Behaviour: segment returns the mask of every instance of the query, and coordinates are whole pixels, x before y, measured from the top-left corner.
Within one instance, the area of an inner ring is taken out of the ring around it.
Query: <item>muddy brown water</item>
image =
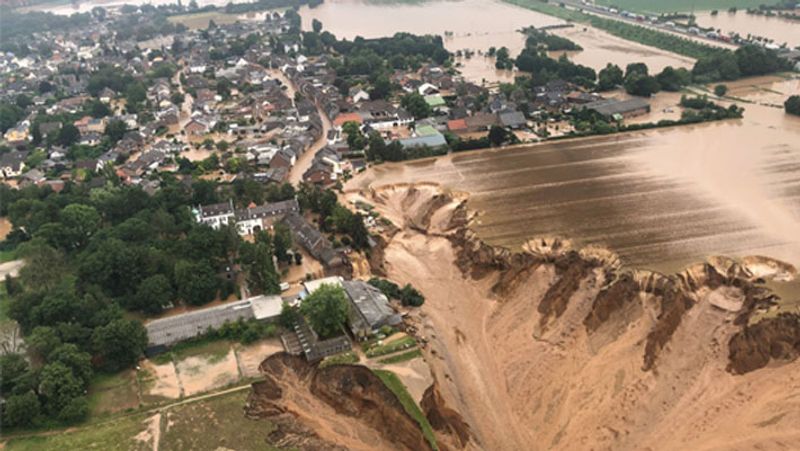
[[[773,39],[779,45],[785,43],[791,47],[800,45],[800,22],[776,17],[769,17],[747,14],[743,10],[731,15],[725,11],[713,16],[708,12],[695,13],[699,25],[705,27],[712,27],[720,30],[725,34],[732,32],[737,32],[744,36],[750,34]]]
[[[626,265],[671,272],[715,254],[734,256],[763,255],[800,265],[800,118],[788,116],[776,108],[749,104],[744,119],[518,147],[510,149],[472,152],[404,164],[380,164],[352,182],[350,187],[426,181],[441,183],[447,188],[470,193],[469,206],[480,214],[474,228],[489,243],[515,248],[535,236],[560,236],[582,245],[599,245],[616,251]],[[794,82],[767,83],[768,89],[792,87],[799,92]]]
[[[513,58],[524,48],[524,36],[516,30],[529,26],[540,27],[567,23],[560,19],[499,1],[485,0],[435,1],[413,3],[391,2],[365,2],[354,0],[327,0],[316,8],[303,7],[300,11],[304,29],[311,29],[312,20],[316,19],[322,22],[325,29],[340,37],[351,39],[360,36],[367,38],[390,36],[398,32],[443,35],[446,48],[452,52],[467,49],[475,51],[476,55],[470,59],[458,59],[463,66],[459,68],[466,78],[475,82],[513,81],[514,72],[495,70],[493,61],[476,53],[486,51],[491,47],[508,47]],[[573,40],[585,49],[580,52],[571,52],[567,55],[578,63],[599,69],[609,62],[625,65],[632,62],[644,62],[655,72],[670,64],[675,67],[689,67],[694,63],[691,59],[617,38],[597,29],[581,26],[556,32]]]

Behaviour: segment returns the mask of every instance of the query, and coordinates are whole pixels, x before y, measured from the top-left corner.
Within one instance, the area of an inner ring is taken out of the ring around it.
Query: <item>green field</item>
[[[97,374],[91,381],[88,397],[90,412],[92,416],[115,413],[128,409],[135,409],[139,407],[138,385],[136,379],[136,375],[134,370],[125,370],[115,374]]]
[[[422,357],[422,352],[418,347],[417,349],[407,352],[396,355],[383,359],[379,360],[379,363],[386,364],[392,364],[399,363],[417,358]]]
[[[372,370],[396,396],[401,403],[408,414],[418,422],[424,435],[434,450],[438,449],[433,431],[428,420],[398,377],[393,372],[382,370]]]
[[[746,8],[755,8],[763,4],[775,4],[775,1],[763,0],[595,0],[595,4],[614,7],[624,10],[651,13],[680,12],[703,11],[715,10],[726,11],[729,7]]]
[[[265,442],[273,426],[267,421],[246,419],[243,410],[249,391],[243,390],[203,400],[164,408],[161,412],[159,449],[168,450],[188,449],[195,450],[211,450],[229,449],[245,451],[275,450]],[[143,413],[123,417],[112,421],[56,432],[51,435],[14,439],[6,443],[4,450],[16,451],[104,450],[153,450],[152,439],[144,432],[153,413]]]
[[[214,21],[217,25],[230,24],[235,23],[238,19],[238,15],[225,13],[216,11],[208,11],[199,13],[178,15],[169,17],[168,20],[173,23],[186,25],[185,26],[190,29],[204,29],[208,27],[210,21]]]

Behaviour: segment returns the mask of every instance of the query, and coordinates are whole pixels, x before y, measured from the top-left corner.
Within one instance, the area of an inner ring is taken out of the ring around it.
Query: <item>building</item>
[[[637,98],[633,98],[628,100],[606,99],[592,102],[582,105],[582,108],[593,110],[597,112],[606,118],[610,119],[619,120],[640,115],[650,113],[650,104],[643,99]]]
[[[356,339],[363,340],[377,333],[382,326],[395,326],[401,323],[401,316],[390,306],[388,298],[377,288],[364,281],[355,280],[341,282],[350,302],[350,309],[348,317],[349,328]]]
[[[281,340],[285,349],[289,354],[296,355],[304,355],[309,362],[313,362],[318,361],[326,357],[349,351],[353,348],[350,341],[346,335],[342,335],[324,340],[320,340],[318,336],[308,324],[304,318],[300,317],[294,327],[293,332],[281,336]]]
[[[342,254],[334,249],[331,243],[321,232],[306,221],[302,216],[297,213],[289,213],[284,217],[283,222],[288,226],[292,233],[294,241],[302,246],[310,255],[321,263],[328,269],[336,269],[346,266],[347,262],[346,257]]]
[[[290,199],[282,201],[264,204],[259,206],[253,205],[243,209],[235,209],[232,202],[200,206],[193,210],[197,222],[208,225],[216,230],[231,223],[236,223],[237,230],[240,235],[250,235],[270,227],[278,220],[288,214],[299,212],[299,205],[295,199]]]
[[[25,160],[28,156],[28,152],[14,151],[0,155],[0,174],[5,178],[12,178],[20,176],[25,171]]]
[[[254,319],[260,321],[272,321],[278,318],[282,308],[283,302],[279,295],[262,295],[239,301],[154,320],[146,324],[148,339],[147,355],[153,355],[164,351],[169,347],[175,344],[204,334],[210,329],[217,329],[226,323]]]

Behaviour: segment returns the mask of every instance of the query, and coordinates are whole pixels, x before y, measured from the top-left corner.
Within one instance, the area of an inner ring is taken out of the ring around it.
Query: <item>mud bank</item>
[[[245,410],[249,418],[268,418],[277,428],[266,438],[272,445],[304,449],[355,449],[372,450],[376,449],[417,450],[431,449],[418,424],[405,410],[398,399],[370,369],[359,365],[344,365],[322,368],[308,363],[302,358],[282,353],[266,358],[259,368],[265,380],[254,383]],[[426,393],[426,410],[436,422],[435,429],[443,432],[438,439],[450,442],[450,436],[468,438],[468,432],[457,413],[446,407],[441,399]],[[428,393],[435,393],[435,387],[431,386]]]
[[[436,392],[425,396],[440,398],[463,418],[472,438],[456,443],[474,449],[640,449],[785,447],[800,439],[800,346],[800,320],[795,313],[751,323],[750,318],[774,304],[777,297],[762,285],[763,277],[795,272],[793,268],[760,258],[740,259],[712,258],[671,275],[623,268],[613,252],[596,248],[575,249],[568,241],[555,238],[530,240],[517,252],[484,243],[470,228],[471,217],[462,194],[441,192],[435,185],[391,186],[347,194],[349,198],[367,201],[398,227],[384,241],[382,270],[397,283],[412,282],[428,299],[419,314],[410,319],[428,345],[425,352],[435,379],[442,382]]]

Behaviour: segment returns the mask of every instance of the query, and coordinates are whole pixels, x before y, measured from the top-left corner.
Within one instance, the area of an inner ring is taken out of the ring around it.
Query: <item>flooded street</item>
[[[792,47],[800,45],[800,22],[794,22],[787,19],[754,15],[740,11],[735,14],[720,11],[715,17],[708,12],[701,12],[695,13],[698,24],[704,27],[711,27],[721,30],[724,35],[730,32],[737,32],[745,37],[749,34],[773,39],[777,46],[785,43]]]
[[[398,32],[443,35],[446,48],[452,52],[467,49],[477,52],[471,59],[458,59],[463,66],[459,68],[466,78],[474,82],[513,81],[514,72],[495,70],[493,60],[478,54],[492,47],[508,47],[513,58],[517,56],[524,46],[524,36],[517,31],[528,26],[540,27],[567,23],[559,19],[498,1],[486,0],[439,1],[413,3],[372,3],[355,0],[329,0],[315,8],[302,7],[303,29],[310,29],[313,18],[321,21],[325,29],[340,37],[351,39],[360,36],[367,38],[390,36]],[[578,43],[584,50],[580,52],[571,52],[567,55],[576,62],[599,70],[611,61],[623,67],[631,62],[645,62],[655,73],[670,65],[677,67],[691,67],[693,60],[674,54],[623,40],[591,27],[578,26],[574,28],[553,31]]]
[[[469,207],[480,213],[475,228],[481,237],[493,244],[517,247],[533,236],[560,236],[582,245],[599,245],[614,250],[628,266],[672,272],[715,253],[732,256],[765,255],[800,265],[800,118],[787,116],[779,109],[748,103],[744,119],[725,122],[519,147],[512,149],[456,154],[434,160],[379,166],[353,181],[347,188],[422,181],[442,183],[447,188],[470,193]],[[766,90],[793,89],[800,92],[797,80],[764,84]]]

